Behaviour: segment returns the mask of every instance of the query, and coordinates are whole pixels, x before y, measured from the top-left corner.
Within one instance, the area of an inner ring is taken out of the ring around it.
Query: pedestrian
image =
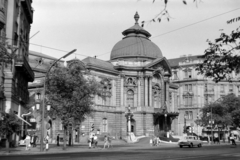
[[[151,147],[152,145],[153,147],[153,140],[154,139],[150,138],[150,143],[149,141]]]
[[[30,145],[31,138],[28,133],[27,135],[24,141],[25,141],[26,146],[26,150],[30,150],[31,143]]]
[[[31,135],[30,138],[30,146],[33,147],[34,137],[34,135]]]
[[[95,134],[92,133],[91,144],[92,147],[94,147],[94,138]]]
[[[112,137],[108,136],[108,145],[109,143],[108,148],[110,147],[113,147],[111,142],[112,142],[111,138]]]
[[[47,136],[45,138],[45,145],[46,143],[45,151],[48,151],[49,149],[49,136],[47,132]]]
[[[93,138],[94,140],[94,149],[96,147],[97,149],[98,139],[98,138],[96,134],[95,134]]]
[[[234,134],[231,134],[230,141],[231,139],[232,145],[236,145],[235,146],[237,145],[235,141],[235,137]]]
[[[88,139],[89,149],[91,149],[92,139],[92,134],[90,132]]]
[[[36,147],[36,143],[37,139],[36,133],[34,133],[33,136],[33,147]]]
[[[104,150],[107,145],[109,149],[109,143],[107,135],[105,135],[104,138],[104,146],[103,148]]]
[[[59,141],[60,139],[59,134],[57,134],[57,146],[59,146]]]

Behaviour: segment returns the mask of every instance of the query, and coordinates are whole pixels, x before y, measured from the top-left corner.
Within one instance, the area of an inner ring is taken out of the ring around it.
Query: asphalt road
[[[164,147],[150,147],[146,148],[138,147],[116,147],[108,149],[102,150],[104,149],[92,149],[86,152],[72,153],[45,154],[25,155],[19,155],[11,156],[13,155],[5,156],[0,156],[0,160],[136,160],[194,160],[240,160],[240,146],[235,147],[228,144],[226,145],[203,146],[202,148],[187,148],[189,147],[181,148],[175,146],[163,148]]]

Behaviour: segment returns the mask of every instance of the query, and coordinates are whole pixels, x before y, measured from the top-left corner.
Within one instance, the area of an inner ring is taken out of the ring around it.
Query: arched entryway
[[[131,119],[130,124],[130,132],[131,132],[135,134],[136,132],[136,121],[133,119]],[[127,130],[127,134],[129,132],[128,127],[128,121],[126,125]]]
[[[131,130],[130,131],[135,134],[136,130],[136,121],[133,119],[131,119]]]

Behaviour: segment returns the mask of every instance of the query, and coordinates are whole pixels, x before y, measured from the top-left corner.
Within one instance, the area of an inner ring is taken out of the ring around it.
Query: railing
[[[34,79],[34,73],[31,68],[25,56],[21,55],[19,55],[18,57],[17,55],[16,62],[15,66],[18,67],[18,66],[21,67],[25,67],[25,68],[30,76],[31,77],[29,77],[32,82]]]

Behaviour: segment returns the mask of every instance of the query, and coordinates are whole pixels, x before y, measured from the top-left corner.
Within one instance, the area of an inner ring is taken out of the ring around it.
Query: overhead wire
[[[240,8],[236,8],[236,9],[231,10],[227,12],[222,13],[209,18],[203,19],[205,20],[198,21],[194,23],[181,27],[171,31],[160,34],[155,36],[149,39],[152,39],[168,34],[185,28],[201,23],[205,21],[207,21],[214,18],[221,16],[225,14],[227,14],[231,12],[233,12],[240,9]],[[23,42],[21,43],[24,43],[37,46],[50,49],[58,51],[67,53],[68,51],[63,50],[47,46],[45,46],[38,44]],[[126,48],[130,46],[135,45],[139,43],[140,43],[142,42],[138,42],[136,43],[135,43],[119,48],[113,51],[121,50],[120,49]],[[111,53],[111,51],[107,51],[109,52],[106,52],[102,54],[96,55],[96,57],[99,57],[104,55],[107,54]],[[74,54],[77,55],[85,57],[89,57],[90,56],[82,54],[76,53]],[[6,36],[6,39],[14,40],[15,39],[7,38]],[[2,36],[0,36],[0,37],[4,37]]]
[[[234,11],[239,10],[240,8],[236,8],[236,9],[231,10],[227,12],[222,13],[209,18],[207,18],[203,20],[187,25],[176,29],[171,31],[160,34],[155,36],[149,39],[152,39],[168,34],[182,29],[198,24],[211,19],[221,16],[225,14],[227,14]],[[125,48],[139,43],[141,42],[138,42],[136,43],[122,47],[115,50],[113,51],[121,50],[119,49]],[[112,52],[108,52],[104,53],[97,56],[101,56]]]

